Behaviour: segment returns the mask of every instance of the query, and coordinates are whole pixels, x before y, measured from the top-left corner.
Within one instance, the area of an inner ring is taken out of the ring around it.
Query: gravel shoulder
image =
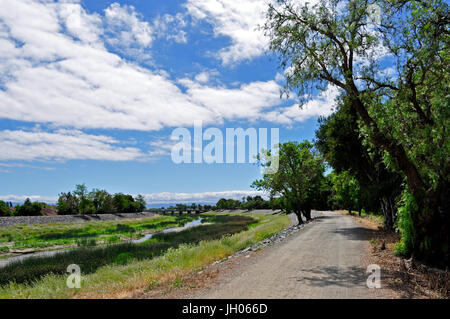
[[[395,297],[388,288],[370,289],[366,287],[366,280],[369,274],[366,274],[370,244],[368,243],[374,231],[360,226],[350,217],[330,212],[314,212],[315,221],[275,244],[255,252],[251,251],[221,263],[213,265],[189,278],[185,278],[187,288],[182,288],[165,294],[165,298],[219,298],[242,299],[281,298],[292,299],[315,298],[361,299],[382,298],[391,298]]]

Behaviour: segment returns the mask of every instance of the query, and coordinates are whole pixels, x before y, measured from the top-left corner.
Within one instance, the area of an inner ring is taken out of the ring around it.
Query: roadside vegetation
[[[43,248],[57,246],[92,246],[104,244],[118,243],[122,241],[141,238],[146,234],[153,233],[171,227],[178,227],[183,226],[187,223],[199,218],[197,215],[184,214],[184,215],[165,216],[157,215],[151,217],[135,219],[129,219],[118,221],[95,221],[76,223],[59,223],[27,225],[19,225],[6,228],[0,228],[0,246],[8,247],[11,249]]]
[[[210,223],[176,233],[159,234],[143,244],[122,244],[92,249],[80,248],[68,253],[47,258],[31,259],[8,266],[0,272],[0,298],[34,298],[105,297],[123,296],[135,291],[149,289],[156,284],[170,283],[182,274],[198,270],[210,263],[222,259],[277,233],[289,225],[289,219],[286,215],[238,214],[219,215],[211,213],[206,215]],[[81,289],[69,289],[66,285],[67,276],[66,271],[67,266],[73,263],[80,265],[83,277]]]

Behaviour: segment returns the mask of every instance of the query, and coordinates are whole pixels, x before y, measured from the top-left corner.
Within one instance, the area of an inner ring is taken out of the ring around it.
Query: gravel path
[[[388,297],[388,292],[383,289],[368,289],[366,285],[367,276],[366,271],[365,257],[369,248],[370,230],[361,227],[350,217],[330,212],[314,212],[312,216],[317,218],[312,224],[289,236],[283,241],[256,252],[223,263],[222,269],[218,269],[219,274],[214,284],[209,287],[183,294],[182,298],[248,298],[252,299],[261,298],[369,298]]]
[[[26,216],[4,217],[0,217],[0,227],[8,227],[21,224],[31,225],[32,224],[64,223],[77,222],[97,221],[108,220],[116,220],[121,219],[150,217],[156,214],[149,212],[143,212],[141,213],[117,214],[86,215],[70,215],[48,216]]]

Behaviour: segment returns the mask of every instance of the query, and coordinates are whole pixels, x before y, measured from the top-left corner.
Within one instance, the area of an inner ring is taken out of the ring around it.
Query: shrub
[[[411,216],[418,208],[413,196],[407,191],[402,194],[401,205],[398,210],[397,231],[399,231],[401,235],[401,241],[396,245],[395,250],[396,253],[403,256],[409,256],[413,248],[414,238],[415,235],[414,226]]]

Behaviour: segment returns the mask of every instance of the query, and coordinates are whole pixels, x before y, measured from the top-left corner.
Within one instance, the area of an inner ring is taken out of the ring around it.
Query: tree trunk
[[[294,213],[297,217],[298,221],[298,225],[299,225],[303,224],[303,220],[301,214],[301,212],[294,212]]]
[[[396,216],[396,209],[394,204],[392,198],[388,197],[384,197],[380,200],[381,208],[381,209],[385,218],[385,226],[387,230],[393,230]]]
[[[349,215],[352,215],[352,211],[353,210],[349,209],[348,210]]]
[[[306,219],[306,221],[310,221],[311,219],[311,209],[306,209],[302,211],[303,215]]]
[[[362,211],[361,207],[358,211],[359,218],[360,216],[361,218]]]

